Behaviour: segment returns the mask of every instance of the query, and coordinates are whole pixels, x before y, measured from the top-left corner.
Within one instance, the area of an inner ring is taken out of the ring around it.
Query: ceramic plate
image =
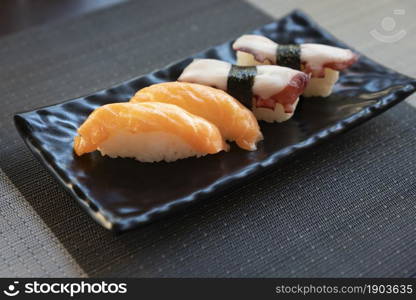
[[[132,159],[112,159],[102,156],[97,152],[78,157],[73,153],[72,147],[77,128],[95,108],[108,103],[128,101],[138,89],[159,82],[176,80],[185,66],[190,63],[193,56],[147,75],[136,78],[99,92],[59,104],[15,115],[15,123],[20,134],[33,153],[95,220],[108,229],[124,230],[148,223],[192,203],[217,195],[230,187],[243,184],[252,176],[257,175],[287,158],[321,141],[329,139],[373,117],[403,100],[415,91],[416,81],[383,66],[362,55],[357,64],[342,73],[332,95],[327,98],[302,98],[293,118],[285,123],[267,124],[260,121],[264,139],[258,146],[258,150],[253,152],[244,151],[233,145],[230,152],[207,156],[203,158],[190,158],[171,163],[141,163]],[[311,42],[351,48],[332,36],[301,12],[296,11],[287,16],[253,32],[266,36],[279,43],[298,43]],[[212,58],[235,62],[235,55],[231,48],[232,40],[224,44],[206,50],[193,57]]]

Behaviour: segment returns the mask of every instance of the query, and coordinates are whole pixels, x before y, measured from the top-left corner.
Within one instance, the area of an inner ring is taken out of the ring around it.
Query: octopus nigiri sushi
[[[186,82],[197,83],[217,88],[225,91],[248,107],[251,107],[257,119],[269,122],[282,122],[287,120],[292,117],[299,99],[299,95],[304,91],[309,77],[305,73],[288,68],[277,66],[264,66],[244,67],[232,65],[226,62],[212,59],[195,59],[192,63],[188,65],[178,79],[178,81]]]
[[[339,77],[339,72],[349,67],[357,61],[358,55],[349,50],[331,46],[319,44],[308,43],[297,45],[281,45],[263,36],[255,35],[244,35],[234,42],[233,49],[237,51],[237,65],[246,66],[250,66],[266,64],[275,64],[300,70],[312,76],[303,94],[305,97],[320,96],[325,97],[331,94],[332,89]]]
[[[134,103],[153,102],[160,102],[173,104],[177,105],[191,113],[200,116],[216,125],[226,140],[234,141],[242,148],[246,150],[256,150],[256,143],[262,139],[262,135],[257,121],[252,112],[228,94],[221,90],[198,84],[179,82],[166,82],[149,86],[138,91],[130,101]]]
[[[78,156],[97,150],[103,155],[107,155],[111,157],[131,157],[143,162],[170,161],[193,156],[203,156],[207,154],[212,154],[228,149],[219,130],[215,125],[200,117],[192,114],[175,105],[155,102],[148,103],[117,103],[105,105],[96,109],[80,127],[74,141],[74,151]]]

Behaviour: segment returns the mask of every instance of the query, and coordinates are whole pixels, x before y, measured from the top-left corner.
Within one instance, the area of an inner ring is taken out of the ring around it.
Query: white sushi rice
[[[267,60],[264,62],[263,63],[256,61],[253,55],[245,52],[239,51],[238,50],[236,54],[237,58],[237,65],[242,66],[249,66],[266,65],[270,65],[271,63],[271,62]]]
[[[294,112],[299,100],[299,98],[297,98],[297,99],[293,106],[294,107],[294,111],[291,113],[285,113],[284,108],[280,103],[276,103],[275,109],[273,110],[272,110],[268,108],[260,108],[253,105],[252,109],[254,114],[258,120],[262,120],[270,123],[277,122],[282,122],[286,121],[292,117],[294,113]]]
[[[171,162],[180,159],[195,156],[199,157],[207,154],[196,151],[192,146],[176,135],[163,132],[133,133],[121,131],[116,134],[114,134],[100,145],[98,148],[102,155],[107,155],[113,158],[119,157],[128,158],[134,158],[142,162],[153,162],[164,161]]]
[[[325,76],[322,78],[314,77],[310,78],[308,85],[304,91],[303,96],[308,97],[312,97],[316,96],[325,97],[329,96],[332,92],[333,87],[337,81],[339,77],[339,72],[329,68],[325,68]]]
[[[322,78],[317,78],[315,77],[310,79],[305,90],[303,94],[304,97],[326,97],[330,95],[332,91],[333,87],[339,78],[339,71],[334,70],[329,68],[325,68],[325,76]],[[267,64],[271,64],[267,60],[265,63],[261,63],[255,60],[253,55],[245,52],[237,51],[237,65],[244,66],[262,65]]]

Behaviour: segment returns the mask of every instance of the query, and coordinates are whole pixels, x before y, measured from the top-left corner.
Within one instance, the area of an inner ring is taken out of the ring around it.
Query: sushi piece
[[[105,105],[96,109],[80,127],[74,141],[74,151],[78,156],[97,150],[103,155],[107,155],[111,157],[131,157],[143,162],[171,161],[192,156],[203,156],[207,154],[212,154],[228,149],[217,127],[208,121],[192,114],[175,105],[163,103],[152,102],[150,103],[117,103]]]
[[[326,97],[331,94],[332,89],[339,77],[339,72],[349,67],[358,60],[358,55],[354,53],[350,50],[326,45],[308,43],[297,45],[280,45],[269,39],[263,36],[255,35],[244,35],[234,42],[233,49],[237,51],[237,65],[246,66],[250,66],[266,64],[275,64],[300,70],[312,76],[303,94],[305,97],[319,96]]]
[[[192,63],[188,65],[178,79],[178,81],[186,82],[197,83],[217,88],[225,91],[238,100],[246,106],[252,108],[254,114],[258,120],[263,120],[269,122],[282,122],[291,118],[294,112],[299,99],[299,95],[304,91],[309,77],[305,73],[285,67],[270,65],[266,66],[244,67],[232,65],[226,62],[212,59],[195,59]]]
[[[198,84],[179,82],[166,82],[149,86],[138,91],[130,101],[135,103],[150,102],[160,102],[173,104],[177,105],[191,113],[200,116],[216,125],[226,140],[234,141],[242,148],[246,150],[256,150],[256,143],[262,139],[262,135],[257,121],[252,112],[231,96],[221,90]]]

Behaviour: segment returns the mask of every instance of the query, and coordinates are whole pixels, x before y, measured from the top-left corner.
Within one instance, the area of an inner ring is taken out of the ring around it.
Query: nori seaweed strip
[[[249,67],[232,65],[228,75],[227,86],[227,92],[247,107],[251,108],[252,104],[252,99],[253,95],[252,88],[254,83],[254,79],[257,73],[257,69],[254,65]]]
[[[296,70],[300,70],[301,68],[301,63],[300,56],[301,54],[300,45],[292,44],[288,44],[290,45],[278,45],[277,49],[276,58],[276,63],[281,66],[288,67]]]

